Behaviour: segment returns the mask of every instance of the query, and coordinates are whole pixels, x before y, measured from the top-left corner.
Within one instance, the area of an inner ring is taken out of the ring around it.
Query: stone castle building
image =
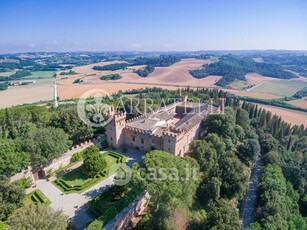
[[[130,120],[126,120],[126,114],[118,111],[114,111],[113,106],[110,110],[111,121],[106,125],[107,139],[109,146],[116,149],[124,145],[144,151],[150,151],[156,149],[172,153],[177,156],[183,157],[189,150],[189,144],[194,140],[198,138],[201,131],[201,122],[207,115],[218,111],[219,107],[212,106],[212,105],[188,102],[187,97],[183,97],[180,101],[167,106],[151,113],[145,114]]]

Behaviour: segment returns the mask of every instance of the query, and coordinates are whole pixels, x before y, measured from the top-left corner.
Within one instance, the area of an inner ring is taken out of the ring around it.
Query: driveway
[[[263,161],[264,160],[261,159],[257,160],[253,167],[249,184],[249,187],[244,201],[243,208],[241,215],[242,220],[243,224],[243,228],[246,229],[249,227],[253,220],[254,209],[255,207],[257,196],[257,190],[259,182],[259,179],[261,175],[262,169]]]
[[[51,203],[50,207],[56,210],[61,210],[69,217],[70,221],[76,229],[80,230],[85,228],[88,223],[92,221],[92,218],[86,211],[88,207],[88,202],[93,198],[108,188],[113,184],[114,174],[100,182],[81,194],[77,193],[65,194],[55,186],[49,181],[42,180],[37,183],[37,188],[41,190],[52,203]],[[127,163],[130,168],[133,163],[141,161],[144,154],[136,150],[130,150],[126,153],[119,151],[118,152],[128,157]]]

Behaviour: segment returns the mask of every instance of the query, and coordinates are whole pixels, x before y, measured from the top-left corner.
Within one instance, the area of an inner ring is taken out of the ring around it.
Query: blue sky
[[[145,51],[173,51],[196,50],[231,50],[254,49],[302,49],[307,50],[307,0],[181,0],[31,0],[0,0],[0,53],[32,51],[114,51],[130,50]]]

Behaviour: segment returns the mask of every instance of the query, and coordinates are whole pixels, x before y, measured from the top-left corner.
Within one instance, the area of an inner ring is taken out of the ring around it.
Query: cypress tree
[[[258,105],[256,105],[254,113],[254,118],[256,118],[258,114]]]
[[[290,135],[287,146],[287,150],[290,150],[290,148],[292,144],[292,136]]]

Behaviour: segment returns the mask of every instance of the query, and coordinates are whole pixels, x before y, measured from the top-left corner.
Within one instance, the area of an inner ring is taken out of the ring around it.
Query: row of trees
[[[122,78],[122,76],[118,74],[108,74],[110,75],[105,75],[99,78],[102,80],[118,80]]]
[[[286,229],[306,229],[306,221],[302,216],[307,217],[306,200],[306,171],[307,167],[306,163],[307,155],[307,129],[303,125],[299,126],[291,126],[279,117],[266,110],[260,109],[256,105],[249,103],[243,103],[242,106],[249,114],[251,123],[256,130],[259,136],[259,142],[261,146],[261,154],[264,159],[265,166],[258,190],[258,203],[256,211],[256,222],[253,224],[252,229],[265,229],[271,226],[282,226]]]
[[[130,65],[127,63],[113,63],[115,64],[110,64],[102,66],[95,66],[94,65],[93,70],[104,71],[112,71],[122,69],[124,69]]]
[[[298,99],[300,99],[307,96],[307,87],[304,87],[304,88],[296,92],[293,96],[293,98]]]

